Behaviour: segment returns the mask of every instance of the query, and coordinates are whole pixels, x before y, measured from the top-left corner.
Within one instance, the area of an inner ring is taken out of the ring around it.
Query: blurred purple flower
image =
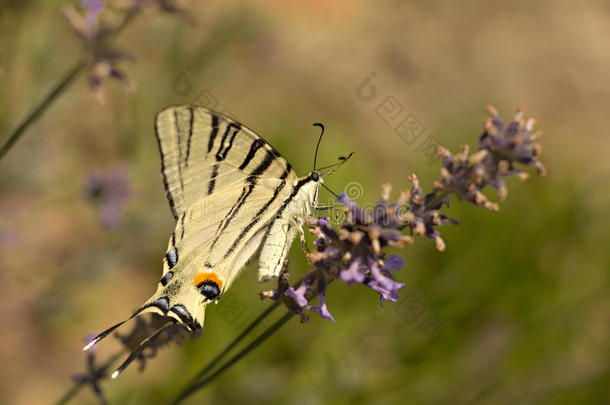
[[[106,366],[96,366],[96,355],[95,350],[91,349],[86,354],[86,369],[84,373],[77,374],[72,376],[72,380],[78,384],[85,384],[89,385],[102,404],[106,404],[107,401],[100,385],[101,381],[107,378]],[[87,344],[93,339],[95,335],[88,335],[85,340]]]
[[[399,256],[397,255],[389,255],[386,260],[384,269],[393,271],[400,270],[405,264],[404,260]]]
[[[139,370],[143,371],[147,360],[156,356],[158,349],[172,343],[181,344],[186,338],[194,336],[184,326],[174,323],[174,320],[170,317],[163,316],[155,313],[152,313],[147,316],[140,316],[136,318],[135,324],[130,332],[124,335],[116,332],[115,336],[120,342],[132,355],[125,367],[135,360],[139,361]],[[145,345],[141,345],[145,340],[153,336]]]
[[[87,57],[86,61],[88,69],[88,84],[93,93],[95,102],[101,105],[106,103],[104,84],[109,79],[114,79],[120,82],[127,94],[135,91],[135,85],[118,65],[123,61],[132,61],[136,58],[131,52],[120,50],[111,46],[110,36],[118,32],[132,18],[141,11],[153,8],[165,13],[182,15],[187,21],[194,23],[194,19],[186,6],[181,1],[173,0],[125,0],[114,5],[113,13],[109,13],[111,18],[104,19],[105,4],[104,0],[81,0],[80,4],[82,11],[70,4],[63,5],[62,14],[71,29],[83,47]]]
[[[441,180],[435,183],[435,191],[454,192],[458,197],[466,200],[476,205],[481,205],[493,211],[497,211],[499,207],[497,203],[490,202],[481,191],[488,185],[496,189],[498,199],[503,200],[507,194],[507,188],[501,178],[514,175],[523,182],[530,175],[516,167],[520,165],[534,167],[540,175],[546,175],[547,171],[539,160],[542,148],[538,141],[542,135],[540,131],[532,132],[535,122],[534,118],[526,118],[521,110],[517,110],[513,119],[506,126],[493,106],[488,106],[487,111],[491,116],[484,124],[485,131],[481,136],[478,143],[477,151],[471,155],[468,145],[463,145],[460,153],[453,155],[445,148],[439,146],[437,153],[444,157],[441,169]]]
[[[303,284],[297,288],[289,287],[285,293],[285,295],[293,299],[298,306],[302,308],[306,306],[309,300],[305,297],[305,293],[310,286]]]
[[[392,276],[386,268],[385,275],[383,270],[380,270],[376,262],[369,260],[369,268],[373,278],[366,281],[364,285],[375,290],[380,294],[380,305],[385,301],[390,301],[395,302],[398,300],[399,296],[398,290],[406,285],[402,283],[395,282]]]
[[[347,285],[351,285],[355,283],[361,283],[365,280],[365,276],[359,269],[360,263],[360,259],[356,257],[350,264],[347,268],[340,271],[339,276],[339,280],[344,281]]]
[[[436,247],[439,251],[445,250],[445,243],[436,228],[447,223],[458,225],[459,221],[456,219],[450,218],[439,212],[443,205],[449,205],[450,196],[448,194],[443,196],[438,194],[436,190],[424,195],[419,183],[419,180],[416,174],[411,174],[408,179],[412,182],[412,187],[410,191],[405,193],[403,198],[407,199],[409,208],[405,215],[407,222],[409,228],[413,234],[424,236],[435,241]]]
[[[117,65],[123,60],[134,60],[132,53],[119,50],[110,46],[108,37],[119,28],[121,24],[109,24],[101,19],[101,15],[104,10],[104,0],[83,0],[81,4],[83,12],[79,12],[75,7],[69,4],[63,6],[62,13],[68,24],[81,43],[87,55],[88,73],[88,84],[94,95],[94,100],[99,104],[105,104],[105,94],[103,85],[107,78],[113,78],[121,82],[126,92],[131,92],[135,89],[134,85]]]
[[[117,166],[106,172],[92,172],[88,174],[85,180],[85,194],[88,200],[98,208],[100,221],[103,226],[107,228],[113,228],[119,223],[122,209],[130,195],[130,190],[128,178],[126,171],[123,166]]]
[[[12,229],[7,229],[9,230],[4,230],[0,231],[0,247],[9,247],[15,245],[19,238],[17,233],[16,231]]]
[[[323,318],[331,320],[333,323],[335,320],[328,310],[325,300],[326,289],[327,285],[325,276],[321,275],[318,281],[317,286],[317,306],[307,306],[308,309],[317,313]]]
[[[104,0],[82,0],[81,5],[85,10],[85,18],[87,23],[87,27],[90,33],[94,33],[97,27],[99,14],[100,14],[104,7]]]
[[[144,369],[147,360],[156,356],[158,349],[171,343],[180,344],[187,338],[199,335],[188,331],[183,325],[177,324],[173,318],[152,313],[147,316],[140,316],[135,319],[135,324],[130,332],[124,335],[115,332],[116,337],[124,348],[131,353],[120,367],[124,369],[134,361],[138,360],[140,372]],[[113,360],[108,361],[105,365],[96,365],[96,346],[92,346],[86,353],[86,368],[85,372],[71,376],[77,384],[89,384],[102,404],[106,404],[107,402],[100,385],[101,381],[109,378],[107,371]],[[92,341],[95,335],[88,335],[85,340],[87,344]]]

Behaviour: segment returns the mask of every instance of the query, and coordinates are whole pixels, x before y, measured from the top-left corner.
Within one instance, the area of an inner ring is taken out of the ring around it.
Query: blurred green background
[[[107,82],[105,106],[96,105],[83,75],[0,162],[0,281],[2,288],[0,348],[0,402],[10,404],[53,404],[71,385],[70,376],[84,370],[83,338],[127,316],[155,290],[172,224],[159,173],[159,159],[152,126],[154,114],[164,106],[195,101],[228,113],[266,137],[303,175],[310,170],[317,133],[312,122],[323,121],[327,130],[318,161],[329,163],[353,150],[355,158],[325,182],[337,191],[354,181],[361,185],[358,203],[375,202],[381,182],[392,182],[395,192],[410,187],[407,175],[416,170],[428,191],[440,167],[417,145],[432,138],[455,151],[463,143],[474,145],[481,131],[485,105],[493,104],[507,120],[518,105],[537,118],[537,128],[545,130],[543,160],[551,175],[543,179],[533,175],[524,185],[511,178],[508,197],[497,214],[455,201],[447,213],[462,220],[461,226],[441,228],[448,250],[439,254],[431,241],[420,239],[399,253],[407,260],[397,279],[408,284],[400,302],[380,307],[373,291],[334,283],[326,299],[337,324],[313,316],[307,325],[293,319],[263,346],[186,403],[345,404],[535,404],[610,403],[610,301],[608,111],[610,100],[610,4],[606,1],[460,1],[212,1],[187,3],[190,19],[150,11],[137,17],[115,40],[116,47],[134,53],[136,60],[119,65],[138,88],[127,96],[117,81]],[[83,52],[61,15],[62,1],[4,1],[0,5],[0,142]],[[102,385],[111,404],[163,404],[204,364],[269,303],[259,301],[256,269],[253,262],[230,290],[242,310],[229,318],[213,306],[209,308],[203,337],[162,351],[141,374],[132,366],[119,379]],[[86,198],[86,181],[94,172],[126,175],[129,194],[111,227],[100,219],[100,207]],[[408,145],[378,114],[377,108],[386,97],[392,97],[426,129],[418,141]],[[376,98],[368,103],[357,96],[357,87],[373,72]],[[298,242],[291,251],[293,278],[307,270]],[[110,338],[97,351],[101,358],[116,350],[118,342]],[[94,404],[98,401],[87,388],[72,403]]]

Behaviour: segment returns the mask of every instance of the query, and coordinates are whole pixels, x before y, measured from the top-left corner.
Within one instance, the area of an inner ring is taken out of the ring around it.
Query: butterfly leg
[[[298,231],[302,248],[307,256],[310,252],[309,248],[306,241],[305,235],[302,224],[298,224],[296,220],[295,220],[293,224],[293,228],[294,226]]]

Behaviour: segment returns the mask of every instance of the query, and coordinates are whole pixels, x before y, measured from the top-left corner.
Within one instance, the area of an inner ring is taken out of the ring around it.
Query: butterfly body
[[[164,109],[155,117],[155,128],[161,159],[162,178],[170,208],[176,224],[163,259],[163,274],[152,297],[129,318],[147,312],[154,312],[171,317],[194,332],[202,328],[206,304],[218,299],[230,286],[246,263],[260,248],[259,281],[264,281],[279,275],[291,244],[297,233],[301,233],[305,219],[316,205],[322,178],[316,170],[305,177],[298,177],[292,167],[269,143],[241,124],[223,115],[201,107],[191,106],[176,106]],[[124,321],[99,334],[86,348],[90,347],[121,325]]]

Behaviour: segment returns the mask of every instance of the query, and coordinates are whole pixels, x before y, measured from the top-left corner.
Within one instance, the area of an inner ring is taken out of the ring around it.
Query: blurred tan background
[[[409,187],[407,175],[416,170],[427,190],[438,175],[438,165],[418,145],[431,138],[454,150],[462,143],[474,145],[481,131],[485,105],[493,104],[507,120],[520,105],[545,133],[543,159],[551,174],[545,178],[533,177],[524,184],[510,180],[508,197],[497,214],[455,201],[448,213],[463,222],[440,230],[449,247],[441,254],[424,238],[400,252],[406,263],[397,278],[407,284],[405,296],[441,325],[435,340],[401,310],[401,303],[379,307],[376,293],[338,284],[330,287],[328,302],[337,324],[315,317],[304,326],[293,320],[261,348],[187,403],[344,404],[425,404],[448,403],[531,404],[610,403],[610,345],[609,164],[608,109],[610,105],[610,3],[606,1],[461,1],[289,1],[192,2],[186,6],[191,19],[151,11],[139,16],[116,38],[115,45],[136,57],[119,65],[137,88],[127,95],[117,81],[106,82],[106,105],[97,105],[82,75],[0,162],[0,283],[2,290],[0,349],[0,402],[10,404],[54,404],[71,385],[70,376],[84,370],[83,338],[125,317],[155,290],[172,222],[159,175],[159,160],[152,126],[154,114],[165,105],[195,101],[226,112],[263,135],[303,174],[310,170],[318,131],[310,125],[319,120],[327,126],[318,161],[329,163],[353,150],[355,158],[325,182],[337,191],[354,181],[361,185],[360,204],[377,200],[381,182],[391,182],[397,190]],[[83,52],[61,15],[62,1],[4,1],[0,2],[0,143]],[[208,310],[205,335],[180,347],[167,347],[140,373],[132,366],[118,380],[102,385],[111,404],[165,403],[189,377],[268,304],[258,300],[254,262],[231,289],[244,308],[238,317],[227,319],[214,309]],[[418,141],[408,145],[375,111],[385,97],[392,97],[425,128]],[[86,194],[101,176],[117,186],[115,205],[101,209]],[[367,102],[357,95],[357,87],[374,72],[375,99]],[[303,274],[307,268],[297,243],[292,250],[294,274]],[[97,403],[92,393],[85,388],[73,403]],[[99,349],[99,356],[111,354],[118,344],[112,338]]]

